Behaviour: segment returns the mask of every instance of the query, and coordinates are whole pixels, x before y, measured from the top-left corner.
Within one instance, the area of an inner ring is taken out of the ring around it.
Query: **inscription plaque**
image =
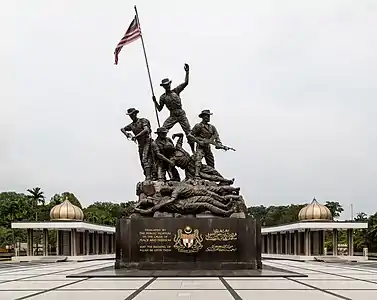
[[[261,255],[258,250],[258,236],[259,224],[253,219],[228,219],[166,218],[142,218],[138,219],[119,219],[117,226],[117,248],[116,267],[136,267],[140,269],[178,268],[187,269],[225,268],[248,269],[257,268]]]

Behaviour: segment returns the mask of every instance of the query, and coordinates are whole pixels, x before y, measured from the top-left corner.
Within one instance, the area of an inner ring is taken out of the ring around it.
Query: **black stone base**
[[[262,269],[261,256],[261,229],[259,223],[251,218],[242,219],[196,218],[131,218],[118,220],[116,231],[116,269],[153,270],[237,270]]]
[[[67,278],[128,278],[167,277],[171,278],[200,277],[264,277],[268,278],[285,277],[308,277],[306,275],[285,270],[268,266],[264,266],[263,269],[233,270],[145,270],[123,269],[115,269],[112,267],[100,268],[102,269],[88,271],[77,274],[68,275]]]

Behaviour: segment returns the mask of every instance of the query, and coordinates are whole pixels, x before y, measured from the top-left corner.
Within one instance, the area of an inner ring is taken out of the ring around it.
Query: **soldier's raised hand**
[[[189,66],[186,62],[184,65],[184,70],[187,72],[189,72]]]

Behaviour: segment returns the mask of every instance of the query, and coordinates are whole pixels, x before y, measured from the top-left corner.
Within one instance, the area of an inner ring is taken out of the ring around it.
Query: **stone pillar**
[[[311,251],[309,250],[311,250],[310,239],[310,231],[309,229],[305,229],[304,238],[305,252],[305,256],[309,256],[311,255]]]
[[[294,231],[294,255],[298,255],[298,243],[297,245],[298,241],[298,231]]]
[[[116,247],[116,236],[114,232],[112,235],[112,245],[113,245],[112,249],[112,253],[115,253]]]
[[[42,241],[43,249],[43,256],[48,256],[48,229],[43,229],[43,237]]]
[[[266,253],[265,250],[265,235],[262,235],[262,253]]]
[[[104,246],[105,242],[104,233],[103,231],[100,235],[101,243],[101,247],[100,252],[101,254],[105,254],[105,244]]]
[[[333,229],[333,237],[332,241],[333,247],[333,256],[337,256],[338,254],[338,231],[337,229]]]
[[[299,230],[297,233],[297,255],[301,255],[302,253],[302,234]]]
[[[71,233],[70,231],[71,237],[71,256],[77,256],[77,239],[76,237],[77,233],[76,229],[71,229]]]
[[[95,232],[96,248],[95,254],[98,255],[100,254],[99,241],[99,233],[97,232]]]
[[[275,254],[281,254],[279,253],[280,245],[280,234],[277,232],[275,235]]]
[[[279,254],[283,254],[283,234],[280,233],[279,236]]]
[[[354,248],[353,233],[353,229],[348,229],[347,232],[347,238],[348,250],[348,254],[349,256],[353,256],[354,254]]]
[[[284,236],[285,250],[285,254],[288,255],[289,255],[288,240],[288,232],[285,232]]]
[[[27,256],[32,256],[34,255],[33,250],[34,243],[33,242],[33,229],[27,229]]]
[[[288,234],[288,251],[289,255],[290,255],[294,254],[292,252],[292,234],[290,231]]]
[[[90,243],[89,232],[87,229],[84,233],[85,245],[85,255],[89,255],[90,253]]]
[[[267,246],[267,254],[270,254],[271,252],[271,244],[270,246],[271,242],[270,237],[272,235],[268,234],[267,234],[266,238],[267,244],[266,242]]]
[[[56,230],[56,255],[59,256],[61,251],[60,250],[60,237],[59,230]]]
[[[92,245],[92,249],[91,254],[94,254],[92,255],[96,254],[96,247],[95,236],[94,232],[92,232],[90,233],[92,238],[91,241]]]
[[[104,231],[102,234],[102,254],[107,254],[107,235]]]

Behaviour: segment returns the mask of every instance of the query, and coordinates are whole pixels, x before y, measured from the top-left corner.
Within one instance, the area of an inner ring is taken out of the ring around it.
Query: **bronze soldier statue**
[[[190,134],[193,138],[193,140],[197,143],[195,155],[195,167],[196,165],[195,176],[196,178],[200,178],[200,174],[201,162],[204,156],[207,165],[215,169],[215,163],[214,156],[211,150],[211,144],[216,146],[217,149],[234,150],[233,148],[227,147],[223,145],[221,141],[217,130],[215,126],[211,124],[209,124],[212,113],[208,110],[203,110],[198,116],[203,120],[194,126]]]
[[[151,207],[146,209],[142,209],[138,207],[133,208],[135,211],[143,215],[148,215],[152,214],[157,211],[167,211],[172,213],[187,214],[192,214],[204,212],[209,211],[215,215],[226,216],[230,216],[234,211],[232,202],[226,205],[216,200],[209,196],[193,196],[188,198],[182,199],[174,199],[168,196],[166,196],[161,198],[149,197],[143,203],[149,202],[150,204],[155,203],[155,205]]]
[[[196,173],[196,163],[194,159],[195,155],[191,156],[183,147],[183,136],[182,132],[177,134],[173,134],[172,138],[174,139],[178,137],[175,148],[175,153],[171,160],[173,160],[176,166],[184,170],[185,171],[186,179],[191,179],[195,178]],[[234,179],[227,179],[222,176],[217,170],[207,165],[200,163],[199,170],[199,175],[200,179],[209,180],[209,181],[218,182],[222,184],[232,185],[234,183]]]
[[[160,85],[165,89],[165,93],[160,96],[159,104],[156,100],[155,96],[153,96],[153,100],[157,109],[160,112],[163,108],[165,104],[170,112],[170,116],[166,119],[162,126],[168,130],[170,130],[176,123],[180,124],[185,134],[188,139],[188,142],[191,148],[192,152],[194,152],[194,142],[189,139],[188,136],[191,130],[191,127],[185,112],[182,108],[182,102],[180,97],[180,93],[186,88],[189,82],[189,65],[185,63],[184,68],[186,73],[185,82],[179,85],[173,89],[171,89],[171,80],[167,78],[163,79]]]
[[[126,114],[131,118],[132,122],[128,125],[123,128],[121,128],[121,132],[126,135],[127,138],[133,141],[137,142],[139,155],[140,160],[146,180],[152,180],[152,174],[153,160],[151,150],[151,126],[149,121],[145,118],[138,118],[139,110],[133,108],[129,108]],[[130,130],[134,134],[133,137],[130,133]]]
[[[157,176],[158,180],[162,181],[166,181],[166,173],[168,173],[171,180],[176,181],[180,181],[180,175],[175,167],[174,163],[170,158],[174,155],[175,151],[175,146],[172,140],[167,136],[168,131],[165,127],[161,127],[155,132],[158,136],[152,143],[151,145],[157,166]]]
[[[196,186],[182,182],[175,186],[163,186],[160,190],[160,194],[164,196],[167,195],[171,196],[171,199],[182,199],[189,198],[195,196],[208,196],[222,203],[228,203],[232,200],[239,200],[241,196],[232,194],[225,195],[223,196],[219,195],[219,192],[225,190],[220,187],[212,187],[210,190],[206,187]],[[227,190],[232,192],[238,189],[230,186],[227,186]]]

